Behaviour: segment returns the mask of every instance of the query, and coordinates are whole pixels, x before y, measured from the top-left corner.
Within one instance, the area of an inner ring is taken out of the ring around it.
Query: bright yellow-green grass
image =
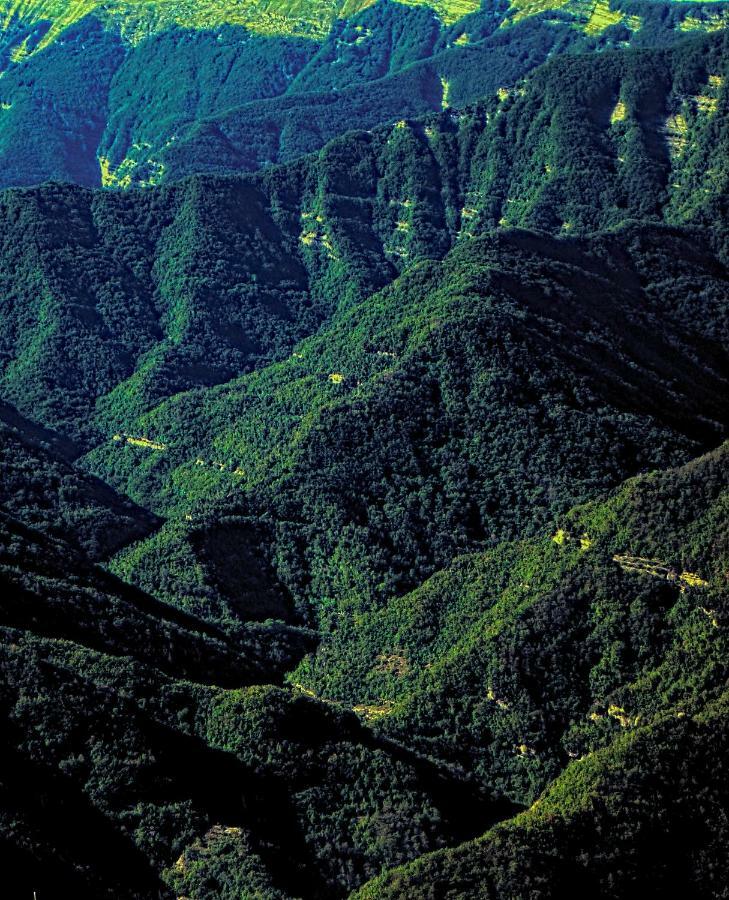
[[[149,35],[172,26],[191,28],[214,28],[224,24],[241,25],[259,34],[272,35],[292,35],[320,39],[326,35],[336,18],[349,18],[373,5],[378,0],[0,0],[0,26],[5,31],[15,21],[31,25],[50,21],[51,27],[32,52],[37,52],[50,44],[67,28],[92,13],[119,30],[130,43],[135,43]],[[610,0],[511,0],[510,14],[504,25],[547,11],[561,10],[575,16],[577,26],[594,35],[621,22],[634,31],[641,27],[641,19],[611,8]],[[478,9],[481,0],[396,0],[404,5],[432,7],[444,23],[452,24]],[[686,17],[680,27],[685,30],[709,30],[726,26],[726,14],[707,13],[702,10],[700,15]],[[14,62],[21,62],[28,54],[27,44],[19,42],[10,55]]]
[[[575,17],[577,26],[589,34],[595,35],[614,25],[622,23],[633,31],[639,30],[642,24],[640,17],[628,15],[616,8],[611,8],[610,0],[511,0],[510,10],[512,15],[509,21],[514,22],[544,12],[560,10]]]
[[[702,8],[698,14],[688,14],[681,22],[679,27],[683,31],[703,31],[710,32],[720,30],[729,26],[729,15],[725,10],[721,10],[714,12],[707,12]]]
[[[15,21],[31,24],[45,21],[53,24],[36,49],[41,49],[51,43],[67,28],[93,12],[109,24],[118,26],[129,41],[135,42],[147,35],[174,25],[192,28],[210,28],[226,24],[242,25],[258,33],[272,35],[295,35],[319,38],[326,35],[336,17],[349,17],[372,5],[377,0],[0,0],[0,16],[5,30]],[[399,0],[407,5],[430,5],[448,25],[476,10],[480,0]]]

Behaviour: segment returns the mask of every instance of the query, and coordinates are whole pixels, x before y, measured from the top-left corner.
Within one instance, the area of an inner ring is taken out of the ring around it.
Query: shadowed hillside
[[[729,288],[726,4],[589,0],[382,2],[0,1],[0,184],[0,214],[0,854],[5,892],[13,896],[195,900],[339,900],[343,898],[724,898],[727,884],[727,618],[729,614]]]

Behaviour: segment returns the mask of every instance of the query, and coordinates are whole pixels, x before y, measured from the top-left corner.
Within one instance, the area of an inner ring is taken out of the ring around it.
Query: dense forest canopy
[[[350,0],[8,1],[0,6],[0,859],[8,896],[202,900],[335,900],[339,898],[726,898],[729,881],[729,671],[729,4],[632,0]]]
[[[688,36],[723,29],[729,13],[725,2],[679,3],[644,0],[511,0],[409,0],[405,4],[386,0],[297,0],[189,0],[185,2],[126,0],[102,3],[97,0],[5,0],[0,6],[0,186],[36,184],[49,179],[117,189],[151,185],[202,172],[254,171],[310,153],[353,127],[370,128],[408,116],[457,107],[514,86],[526,74],[555,55],[603,51],[610,48],[670,46]]]

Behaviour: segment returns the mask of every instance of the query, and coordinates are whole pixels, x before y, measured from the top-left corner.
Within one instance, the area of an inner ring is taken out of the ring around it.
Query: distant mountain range
[[[729,581],[729,3],[519,0],[511,2],[27,2],[0,3],[0,720],[0,863],[7,896],[203,900],[305,900],[724,897],[729,883],[728,665]]]
[[[354,127],[366,128],[450,106],[461,106],[500,89],[511,89],[525,74],[555,54],[601,50],[611,47],[668,45],[690,33],[722,28],[729,14],[727,3],[688,4],[622,0],[612,9],[606,0],[577,0],[480,4],[474,0],[395,3],[366,0],[239,2],[120,2],[24,0],[3,3],[0,37],[0,186],[29,185],[52,179],[113,188],[150,185],[202,171],[252,171],[320,149],[330,139]]]

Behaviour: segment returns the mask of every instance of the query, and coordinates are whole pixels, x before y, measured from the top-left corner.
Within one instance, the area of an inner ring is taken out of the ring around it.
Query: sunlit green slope
[[[20,61],[28,52],[44,49],[57,39],[69,28],[88,16],[96,16],[108,26],[119,29],[127,40],[135,42],[151,34],[173,27],[200,29],[218,28],[223,25],[241,25],[256,33],[268,35],[297,35],[321,39],[338,19],[352,18],[374,4],[377,0],[231,0],[76,0],[4,0],[0,5],[0,22],[5,30],[20,26],[42,27],[42,37],[31,45],[15,48],[16,61]],[[620,10],[620,5],[612,6],[609,0],[512,0],[502,10],[506,23],[545,13],[562,12],[572,16],[590,33],[597,33],[609,27],[622,23],[633,29],[641,28],[641,16]],[[479,10],[481,0],[394,0],[405,6],[428,6],[448,26]],[[723,20],[723,8],[717,13],[702,14],[708,3],[694,4],[685,29],[700,28],[705,20],[707,29]]]
[[[236,0],[135,0],[5,0],[0,6],[0,13],[5,29],[14,26],[43,26],[44,34],[32,47],[18,47],[15,52],[17,62],[30,50],[42,50],[63,34],[65,30],[90,15],[98,16],[107,26],[120,29],[126,40],[136,42],[151,34],[173,27],[200,29],[218,28],[223,25],[240,25],[256,33],[267,35],[295,35],[317,38],[324,36],[337,18],[350,18],[374,4],[377,0]],[[445,23],[450,24],[478,9],[480,0],[404,0],[407,6],[427,5],[431,7]]]
[[[364,699],[382,710],[378,726],[437,756],[453,741],[446,753],[470,770],[475,765],[532,804],[527,812],[489,832],[481,840],[429,857],[374,882],[358,897],[391,898],[535,896],[629,898],[680,888],[687,896],[722,897],[727,876],[726,823],[716,812],[727,804],[727,776],[723,750],[729,737],[726,688],[728,595],[726,585],[729,446],[678,469],[653,474],[624,485],[610,500],[574,510],[540,541],[503,546],[489,556],[464,558],[415,593],[361,624],[367,636],[337,662],[321,660],[317,668],[347,677],[354,659],[369,658],[366,681],[380,699]]]
[[[298,346],[288,360],[213,390],[179,395],[137,421],[136,430],[166,444],[162,453],[106,442],[91,454],[87,463],[134,496],[180,517],[153,539],[130,548],[114,562],[118,573],[149,586],[163,572],[175,572],[177,596],[198,610],[216,579],[217,518],[224,514],[229,528],[244,533],[247,520],[261,515],[268,523],[257,539],[302,611],[326,627],[347,610],[365,611],[412,587],[460,552],[543,526],[558,510],[608,487],[632,471],[687,457],[695,440],[715,441],[726,422],[724,361],[720,347],[708,339],[701,360],[691,361],[695,317],[705,296],[707,313],[726,291],[726,276],[716,270],[717,281],[678,235],[658,232],[636,243],[627,235],[592,252],[623,257],[617,269],[583,257],[584,245],[515,233],[493,242],[473,239],[438,265],[421,266],[378,295],[364,301],[317,336]],[[662,294],[673,323],[665,332],[640,310]],[[693,282],[699,290],[688,308],[676,310],[681,294],[662,286],[666,270],[679,288]],[[670,341],[672,365],[654,366],[666,353]],[[612,347],[612,362],[603,358],[602,347]],[[635,286],[639,278],[645,279],[645,295]],[[622,254],[632,244],[633,263]]]
[[[723,575],[728,550],[726,524],[729,490],[726,468],[729,445],[685,466],[627,482],[608,500],[573,509],[536,539],[500,545],[487,553],[464,556],[411,593],[374,612],[345,614],[319,651],[293,678],[315,692],[381,710],[377,726],[390,736],[408,740],[429,756],[453,758],[512,796],[530,804],[569,760],[608,744],[616,735],[661,717],[700,708],[701,691],[716,692],[724,687],[727,596]]]
[[[458,107],[501,88],[510,89],[525,75],[553,55],[636,46],[668,46],[697,31],[723,30],[728,15],[726,2],[689,4],[643,0],[517,0],[484,5],[472,0],[317,2],[167,2],[81,0],[74,2],[5,2],[0,9],[0,185],[27,185],[54,179],[116,189],[148,186],[204,171],[253,171],[312,152],[356,124],[363,129],[430,111]]]

